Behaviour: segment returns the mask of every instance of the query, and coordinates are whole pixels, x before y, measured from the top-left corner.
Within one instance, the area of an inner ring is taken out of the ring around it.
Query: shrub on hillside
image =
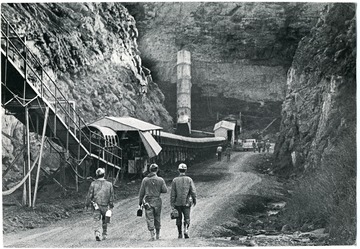
[[[294,185],[294,191],[291,199],[288,204],[286,212],[284,217],[287,223],[299,228],[315,228],[326,227],[330,235],[331,244],[354,244],[356,239],[356,134],[355,129],[349,130],[338,137],[342,138],[332,145],[324,154],[320,165],[314,171],[306,173],[301,179],[297,179]]]

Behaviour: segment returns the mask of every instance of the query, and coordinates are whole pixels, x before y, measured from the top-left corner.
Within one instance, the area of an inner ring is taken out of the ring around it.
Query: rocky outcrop
[[[329,4],[322,13],[315,27],[311,30],[310,34],[302,39],[296,52],[291,68],[288,73],[286,99],[283,104],[282,111],[281,133],[276,148],[275,154],[282,162],[283,168],[303,170],[319,167],[323,164],[325,155],[339,150],[339,144],[345,143],[347,148],[354,148],[355,144],[356,118],[356,31],[355,4]],[[351,168],[355,165],[347,165]],[[349,155],[355,158],[356,155]]]
[[[76,102],[76,109],[86,122],[91,122],[103,116],[133,116],[168,129],[172,129],[172,120],[163,105],[164,96],[143,67],[137,43],[138,33],[135,20],[123,5],[119,3],[16,3],[2,4],[2,13],[14,27],[20,35],[27,35],[27,44],[50,75],[67,98]],[[2,115],[3,126],[2,131],[16,139],[21,139],[20,132],[14,128],[18,126],[12,117]],[[3,166],[15,156],[13,142],[3,136]]]
[[[155,72],[154,77],[166,96],[165,105],[168,110],[172,110],[176,104],[173,100],[177,94],[175,88],[168,85],[176,83],[176,52],[181,49],[188,49],[192,54],[192,86],[197,88],[192,95],[193,102],[192,123],[197,122],[199,128],[216,121],[217,113],[222,117],[229,114],[236,114],[240,112],[257,117],[244,129],[254,129],[253,124],[261,123],[258,128],[263,128],[274,118],[280,116],[280,111],[266,119],[261,118],[269,116],[267,111],[262,111],[261,105],[255,103],[263,102],[280,106],[286,91],[286,74],[299,41],[306,35],[315,24],[323,4],[315,3],[277,3],[215,2],[141,3],[127,3],[126,6],[136,19],[139,32],[139,49],[145,65]],[[214,103],[217,97],[221,103],[232,102],[232,109],[214,104],[209,109],[209,104]],[[246,102],[250,102],[257,107],[252,113],[247,110],[248,106]],[[174,116],[175,112],[169,111]]]

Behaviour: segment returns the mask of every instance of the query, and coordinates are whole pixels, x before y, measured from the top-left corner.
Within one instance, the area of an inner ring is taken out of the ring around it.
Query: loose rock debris
[[[325,241],[329,236],[329,234],[324,232],[325,229],[319,229],[311,232],[303,233],[297,231],[292,234],[287,234],[269,235],[263,234],[251,236],[235,236],[227,237],[228,240],[235,240],[239,241],[242,245],[247,246],[266,246],[270,245],[272,246],[295,245],[325,245]]]

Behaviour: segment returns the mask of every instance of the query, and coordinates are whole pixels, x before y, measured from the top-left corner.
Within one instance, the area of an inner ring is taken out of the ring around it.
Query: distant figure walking
[[[226,149],[225,153],[227,157],[227,162],[229,162],[231,158],[231,149],[232,151],[231,146],[230,144]]]
[[[218,146],[217,149],[217,153],[218,161],[221,161],[222,153],[222,146]]]
[[[195,206],[196,204],[196,191],[195,186],[193,181],[190,177],[185,175],[187,169],[187,165],[183,163],[178,165],[179,176],[174,178],[172,182],[170,200],[171,207],[179,212],[179,216],[176,220],[176,223],[178,231],[178,238],[183,238],[182,229],[182,221],[184,225],[184,235],[185,239],[189,238],[190,213],[190,209],[192,205]],[[181,220],[184,215],[184,221]]]
[[[266,150],[266,143],[264,139],[262,142],[263,147],[262,147],[264,154]]]
[[[263,146],[263,145],[262,141],[258,141],[257,144],[258,151],[260,154]]]
[[[160,239],[161,218],[162,200],[160,197],[160,193],[167,193],[167,188],[164,179],[161,177],[157,176],[158,168],[158,164],[151,164],[149,168],[150,172],[142,181],[139,193],[139,207],[144,206],[145,210],[145,215],[148,229],[150,232],[150,239],[151,241],[155,240],[155,229],[156,231],[156,239]]]
[[[271,145],[269,140],[268,139],[265,145],[267,152],[268,154],[271,146]]]
[[[256,144],[254,140],[252,143],[252,145],[254,153],[256,152]]]
[[[92,182],[89,188],[85,204],[87,209],[92,203],[93,213],[93,218],[94,222],[93,226],[95,233],[95,237],[96,241],[101,241],[100,234],[101,227],[100,223],[100,219],[102,222],[102,238],[104,241],[107,237],[107,222],[105,218],[107,210],[112,210],[114,206],[113,204],[114,198],[114,192],[112,183],[104,179],[105,173],[105,169],[99,167],[96,171],[96,175],[98,179]]]

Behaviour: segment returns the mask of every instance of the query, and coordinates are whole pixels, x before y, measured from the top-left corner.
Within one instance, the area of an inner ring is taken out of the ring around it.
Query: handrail
[[[68,122],[63,122],[71,134],[72,132],[70,127],[73,126],[75,130],[79,132],[78,135],[72,134],[81,145],[82,141],[86,141],[91,145],[98,149],[100,149],[108,154],[112,155],[118,159],[122,159],[122,158],[103,147],[93,142],[92,141],[91,131],[79,114],[67,99],[60,89],[46,71],[35,55],[27,46],[2,13],[1,15],[1,37],[3,40],[3,36],[7,40],[5,52],[11,47],[13,54],[19,56],[26,66],[32,72],[31,76],[33,76],[40,82],[40,88],[38,91],[38,86],[26,78],[26,79],[40,94],[41,98],[47,97],[55,103],[55,107],[48,101],[48,105],[55,109],[56,114],[60,120],[62,114]],[[8,37],[6,33],[10,33],[20,42],[21,48],[25,50],[26,57],[25,59],[18,47],[10,40],[14,37]],[[88,137],[84,131],[84,127],[90,131],[89,135]],[[50,89],[45,82],[44,76],[48,79],[47,83],[50,83]],[[27,78],[27,74],[19,67],[18,70],[22,71]],[[52,92],[51,87],[55,89],[55,94]],[[37,70],[40,70],[41,76],[38,75]],[[119,146],[113,146],[118,149],[122,150]],[[38,68],[33,68],[32,62]],[[2,30],[6,24],[6,31]],[[71,114],[70,113],[75,114],[75,120]],[[99,134],[94,134],[98,137],[102,138]],[[91,151],[86,153],[91,154]],[[15,61],[15,55],[13,60]]]

